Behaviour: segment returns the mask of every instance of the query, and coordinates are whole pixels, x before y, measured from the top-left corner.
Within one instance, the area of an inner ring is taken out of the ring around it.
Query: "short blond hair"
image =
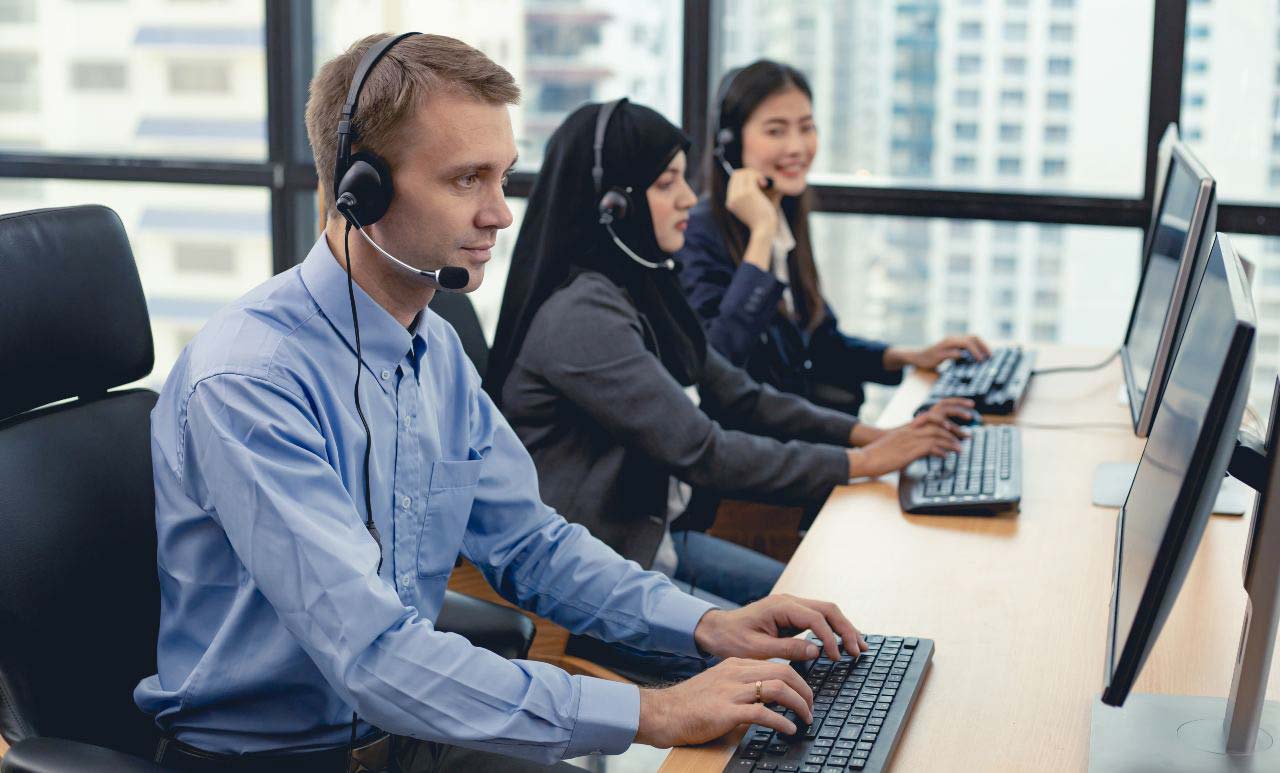
[[[517,104],[521,94],[511,74],[479,50],[451,37],[422,34],[405,38],[389,50],[369,74],[362,89],[353,125],[357,137],[354,148],[373,151],[394,165],[399,129],[432,94],[447,90],[497,105]],[[311,82],[305,120],[319,180],[322,211],[332,218],[337,215],[332,196],[334,167],[337,155],[337,126],[356,69],[369,47],[392,36],[386,32],[367,36],[319,68]]]

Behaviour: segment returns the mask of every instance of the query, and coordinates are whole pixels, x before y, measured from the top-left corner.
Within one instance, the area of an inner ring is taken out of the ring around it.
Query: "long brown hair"
[[[709,195],[713,221],[725,238],[729,253],[736,265],[741,264],[750,232],[726,207],[728,176],[714,150],[723,144],[723,157],[734,169],[742,166],[743,126],[760,104],[770,96],[791,89],[798,89],[812,102],[812,91],[805,76],[793,67],[770,60],[760,60],[725,75],[719,87],[715,119],[710,123],[702,189]],[[789,269],[797,320],[811,333],[825,319],[826,311],[811,245],[809,223],[812,193],[808,189],[799,197],[784,196],[780,204],[797,244],[789,257]]]

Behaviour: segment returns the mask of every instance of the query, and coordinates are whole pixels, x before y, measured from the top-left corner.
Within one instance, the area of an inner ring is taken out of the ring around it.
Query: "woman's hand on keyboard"
[[[963,436],[963,430],[950,421],[930,412],[925,412],[915,417],[910,423],[886,432],[882,437],[862,448],[848,450],[850,478],[875,477],[899,470],[916,460],[928,456],[943,456],[947,453],[960,451],[959,437]]]
[[[892,370],[900,369],[906,365],[928,370],[936,369],[941,363],[967,355],[977,361],[983,361],[991,356],[990,348],[980,337],[973,335],[956,335],[946,337],[931,346],[921,349],[891,347],[885,350],[883,361],[886,368]]]

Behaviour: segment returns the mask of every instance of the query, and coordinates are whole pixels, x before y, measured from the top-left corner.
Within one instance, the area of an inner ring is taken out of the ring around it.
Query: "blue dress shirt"
[[[365,366],[360,393],[373,438],[370,478],[375,523],[383,540],[384,561],[364,524],[363,432],[351,394],[356,368],[346,276],[322,237],[302,264],[273,278],[216,315],[183,352],[165,383],[151,421],[161,595],[158,672],[136,686],[135,700],[167,733],[204,750],[225,753],[308,751],[347,743],[352,712],[387,732],[549,762],[594,751],[618,753],[634,741],[640,698],[636,687],[573,675],[541,662],[507,660],[433,627],[457,555],[473,561],[503,596],[576,632],[671,653],[697,654],[691,633],[710,605],[681,592],[660,574],[643,571],[540,502],[535,468],[523,446],[484,391],[451,326],[426,309],[411,333],[356,285]]]

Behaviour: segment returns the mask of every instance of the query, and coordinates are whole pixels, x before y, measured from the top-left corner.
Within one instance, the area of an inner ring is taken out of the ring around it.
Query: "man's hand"
[[[927,410],[915,417],[910,423],[886,432],[882,437],[862,448],[848,450],[850,478],[865,477],[875,477],[901,469],[916,460],[925,456],[943,456],[948,452],[961,450],[958,438],[966,436],[966,431],[947,419]]]
[[[806,722],[811,722],[813,694],[810,688],[791,666],[772,662],[731,658],[675,686],[657,690],[645,689],[640,690],[640,711],[636,742],[661,748],[702,743],[718,738],[742,724],[755,723],[789,735],[797,730],[793,723],[764,705],[768,703],[782,704]],[[757,703],[757,682],[760,687]]]
[[[967,353],[978,361],[983,361],[992,356],[989,347],[980,337],[972,335],[962,335],[947,337],[929,347],[922,349],[914,349],[891,347],[885,350],[884,364],[887,369],[894,370],[900,369],[906,365],[911,365],[921,369],[935,369],[944,361],[960,357]]]
[[[819,655],[818,647],[801,639],[791,638],[796,631],[810,630],[822,641],[828,657],[838,659],[837,633],[844,641],[846,650],[851,653],[858,653],[867,649],[866,643],[853,625],[835,604],[799,598],[785,594],[776,594],[735,610],[712,610],[705,614],[694,631],[694,638],[698,647],[705,652],[722,657],[783,658],[790,660],[812,659]]]

